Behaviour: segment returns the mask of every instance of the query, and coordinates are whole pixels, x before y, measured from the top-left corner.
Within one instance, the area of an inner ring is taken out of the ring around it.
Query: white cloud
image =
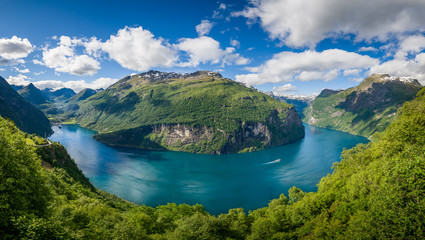
[[[346,76],[358,76],[360,74],[361,70],[362,69],[346,69],[345,71],[344,69],[343,75]]]
[[[231,38],[230,44],[234,47],[239,48],[240,46],[240,42],[238,40],[232,39]]]
[[[6,79],[9,84],[18,85],[28,85],[30,83],[29,79],[31,79],[27,76],[22,74],[18,74],[17,76],[8,76],[10,77]]]
[[[40,89],[51,88],[55,90],[62,88],[69,88],[73,89],[77,93],[85,88],[98,89],[102,88],[105,89],[119,80],[120,79],[106,78],[99,78],[92,82],[88,82],[84,80],[68,81],[66,82],[58,80],[44,80],[35,82],[31,82],[29,77],[24,75],[20,74],[17,76],[9,76],[8,80],[9,84],[20,85],[27,85],[33,83],[36,87]]]
[[[313,47],[320,41],[329,37],[339,36],[347,34],[354,34],[357,40],[373,40],[384,41],[395,34],[405,33],[425,30],[425,1],[421,0],[361,0],[351,1],[329,0],[251,0],[251,6],[239,12],[233,12],[232,16],[245,16],[251,23],[259,20],[263,29],[268,32],[270,37],[274,39],[278,39],[288,46],[295,47],[299,47],[308,46]]]
[[[116,61],[122,66],[129,69],[137,71],[143,71],[148,70],[154,67],[171,67],[177,59],[175,50],[168,46],[162,38],[155,38],[151,32],[142,28],[143,27],[133,28],[125,27],[124,29],[120,29],[116,35],[111,35],[109,40],[102,44],[102,50],[106,51],[109,54],[110,58]]]
[[[379,50],[374,47],[368,46],[370,47],[363,47],[359,48],[358,52],[379,52],[377,51]]]
[[[95,37],[91,37],[89,41],[83,42],[83,44],[85,47],[85,51],[90,55],[91,55],[95,57],[100,57],[100,56],[102,52],[103,43]]]
[[[83,39],[73,38],[66,36],[62,36],[58,38],[53,36],[53,40],[59,40],[57,47],[51,48],[47,46],[43,47],[42,61],[34,59],[32,63],[46,66],[53,69],[57,72],[63,72],[71,74],[80,76],[87,75],[95,75],[100,68],[100,63],[95,59],[89,56],[84,54],[80,55],[76,54],[76,47],[83,45],[84,42]]]
[[[279,87],[274,86],[273,89],[273,93],[276,95],[283,95],[289,92],[293,92],[296,91],[296,86],[294,86],[291,84],[284,84],[286,85],[277,86]]]
[[[196,30],[199,36],[201,36],[208,35],[214,24],[208,20],[202,20],[200,24],[196,26]]]
[[[375,73],[384,73],[399,77],[409,77],[417,79],[421,82],[422,85],[425,85],[425,53],[420,53],[415,56],[415,58],[410,60],[406,59],[394,59],[375,66],[370,69],[368,73],[370,74]]]
[[[377,64],[371,68],[368,72],[368,74],[377,73],[384,73],[399,77],[409,77],[417,79],[421,82],[421,84],[425,85],[425,54],[423,51],[425,48],[425,37],[422,35],[415,35],[402,38],[397,45],[392,44],[385,47],[389,49],[389,53],[393,54],[394,58],[388,61]]]
[[[286,82],[296,80],[304,81],[321,80],[328,81],[336,79],[341,73],[341,71],[355,69],[368,69],[380,62],[376,59],[367,56],[338,49],[330,49],[322,52],[318,52],[309,50],[300,53],[290,52],[283,52],[275,54],[272,59],[257,67],[246,68],[252,72],[252,74],[236,75],[236,80],[238,81],[247,83],[251,85],[258,85],[268,83],[275,83]]]
[[[27,38],[22,39],[15,36],[13,36],[13,37],[9,39],[5,38],[1,38],[0,41],[0,56],[7,59],[15,59],[24,58],[28,56],[34,49],[34,48]]]
[[[92,82],[88,82],[84,80],[69,81],[65,82],[57,80],[48,80],[33,82],[34,85],[38,88],[42,89],[49,88],[56,89],[65,88],[69,88],[73,89],[77,93],[82,90],[86,88],[97,89],[103,88],[104,89],[108,87],[118,81],[118,79],[108,78],[100,78]]]
[[[47,66],[56,70],[55,75],[59,72],[65,72],[76,75],[94,75],[100,68],[100,63],[98,60],[103,59],[102,55],[107,53],[110,59],[114,60],[123,67],[129,69],[140,72],[149,70],[158,67],[195,67],[202,63],[229,65],[246,65],[250,60],[241,56],[236,51],[234,47],[229,47],[222,49],[219,42],[210,37],[205,36],[201,36],[197,38],[180,38],[177,44],[170,44],[160,37],[156,38],[151,32],[140,27],[134,28],[126,27],[119,30],[116,35],[111,35],[109,39],[103,41],[95,37],[89,39],[85,38],[72,38],[67,36],[53,37],[52,39],[58,42],[58,46],[53,48],[44,47],[42,61],[34,59],[33,63]],[[80,55],[76,54],[77,47],[84,47],[84,54]],[[231,43],[236,46],[240,43],[235,40]],[[204,34],[209,31],[203,29],[199,34]]]
[[[176,46],[178,50],[186,52],[189,58],[188,61],[179,62],[179,66],[184,67],[195,67],[202,63],[206,63],[217,64],[221,62],[223,66],[226,65],[236,64],[237,65],[243,65],[248,63],[249,59],[242,57],[238,53],[234,53],[236,48],[229,47],[224,50],[220,48],[220,43],[212,38],[204,36],[197,38],[182,38]]]
[[[220,11],[221,10],[225,10],[227,7],[227,5],[223,3],[222,2],[219,6]]]
[[[399,44],[399,48],[394,57],[399,59],[403,59],[407,57],[410,53],[414,55],[420,52],[425,49],[425,37],[422,35],[415,35],[413,36],[409,36],[402,40]]]
[[[20,69],[16,67],[14,67],[14,70],[20,73],[28,73],[31,71],[28,69]]]
[[[49,49],[46,46],[43,50],[42,62],[35,60],[32,62],[36,64],[41,64],[53,69],[58,72],[63,72],[71,74],[80,76],[87,75],[95,75],[100,68],[100,63],[93,58],[87,55],[77,55],[73,45],[65,40],[64,43],[62,36],[58,47],[53,48]]]

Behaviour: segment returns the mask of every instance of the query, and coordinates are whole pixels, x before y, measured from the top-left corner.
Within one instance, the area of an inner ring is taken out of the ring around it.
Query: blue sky
[[[184,72],[203,70],[217,71],[226,77],[252,85],[259,89],[284,94],[308,95],[320,92],[324,88],[338,89],[352,87],[371,73],[388,73],[395,76],[416,78],[425,84],[425,0],[365,0],[349,1],[327,0],[291,0],[221,1],[177,1],[167,0],[145,1],[40,1],[2,0],[2,20],[0,24],[0,75],[11,83],[18,84],[34,83],[41,88],[70,87],[77,91],[87,87],[95,88],[106,87],[121,78],[131,74],[152,70]]]

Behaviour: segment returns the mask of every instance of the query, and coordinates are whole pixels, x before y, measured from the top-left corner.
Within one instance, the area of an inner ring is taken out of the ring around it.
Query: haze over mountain
[[[360,83],[358,86],[344,90],[337,91],[326,89],[321,92],[311,104],[311,105],[304,110],[304,121],[312,125],[334,129],[368,137],[370,137],[376,132],[383,131],[393,120],[399,107],[405,102],[413,99],[422,86],[416,79],[402,78],[393,77],[387,74],[373,74]]]

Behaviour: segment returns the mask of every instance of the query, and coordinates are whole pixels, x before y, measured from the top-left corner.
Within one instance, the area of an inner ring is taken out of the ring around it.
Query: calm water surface
[[[133,202],[150,206],[155,206],[169,202],[193,204],[198,203],[204,205],[209,212],[213,214],[225,213],[231,208],[241,207],[250,210],[266,206],[271,199],[276,198],[282,193],[287,194],[289,187],[296,186],[305,191],[315,191],[321,178],[331,172],[332,163],[338,161],[343,148],[351,148],[357,144],[367,142],[366,138],[332,130],[314,127],[306,124],[306,135],[304,139],[292,144],[251,153],[220,155],[205,155],[176,152],[163,152],[111,147],[97,141],[92,138],[95,132],[73,125],[63,125],[61,129],[54,127],[55,132],[49,139],[59,142],[66,147],[69,153],[79,167],[96,187]]]

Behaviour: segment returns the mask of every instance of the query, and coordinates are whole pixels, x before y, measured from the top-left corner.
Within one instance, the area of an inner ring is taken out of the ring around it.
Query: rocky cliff
[[[268,147],[282,145],[299,139],[304,136],[304,130],[300,118],[291,105],[277,101],[271,97],[229,79],[223,78],[219,73],[203,71],[187,74],[150,71],[142,74],[125,77],[107,89],[96,94],[85,100],[79,102],[65,115],[83,126],[100,132],[95,138],[107,144],[120,146],[137,147],[146,149],[169,150],[216,154],[259,150]]]
[[[282,145],[295,141],[304,137],[304,127],[297,113],[293,107],[287,110],[287,118],[283,120],[279,118],[277,109],[263,122],[240,122],[239,128],[235,132],[229,133],[223,130],[204,126],[193,126],[182,124],[171,124],[151,125],[109,133],[95,135],[95,139],[107,144],[114,146],[134,147],[153,150],[171,150],[200,153],[217,154],[222,154],[240,152],[247,152],[259,150],[270,147]]]
[[[330,128],[368,137],[372,136],[376,132],[383,131],[390,123],[394,118],[398,109],[404,102],[412,100],[416,94],[422,87],[420,83],[415,79],[403,78],[398,78],[385,74],[373,74],[367,78],[356,87],[345,90],[338,90],[338,91],[326,89],[322,91],[312,103],[304,112],[304,121],[310,124],[322,127]]]

